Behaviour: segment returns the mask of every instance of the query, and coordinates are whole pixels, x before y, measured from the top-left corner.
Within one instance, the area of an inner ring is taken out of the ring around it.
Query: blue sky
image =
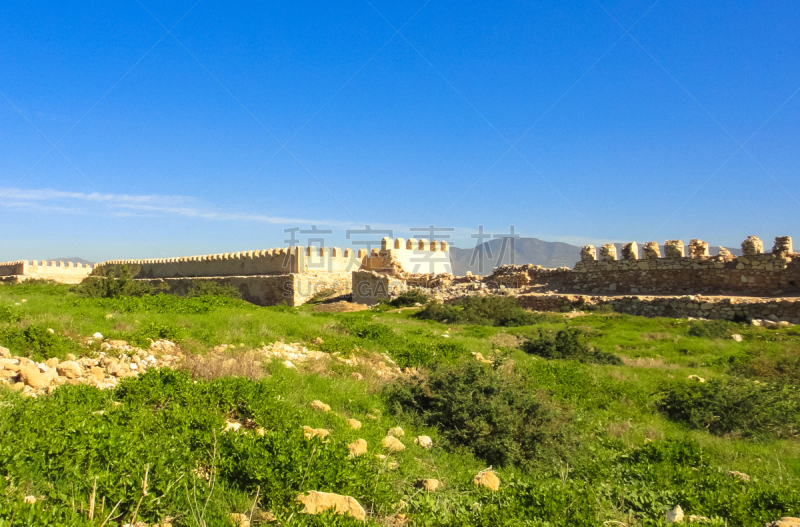
[[[329,245],[349,246],[345,231],[369,225],[408,238],[410,227],[450,226],[455,244],[466,247],[480,224],[490,233],[506,233],[512,224],[520,235],[574,243],[702,238],[713,244],[737,245],[749,234],[758,234],[769,248],[774,235],[800,235],[800,2],[711,1],[497,2],[387,1],[248,3],[196,0],[162,3],[142,2],[5,2],[0,9],[0,209],[4,226],[0,260],[81,256],[88,259],[149,258],[281,247],[291,227],[330,229]]]

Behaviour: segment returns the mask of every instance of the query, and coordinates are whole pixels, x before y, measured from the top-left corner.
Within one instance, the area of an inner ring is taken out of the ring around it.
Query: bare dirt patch
[[[640,337],[644,340],[662,340],[671,339],[671,335],[667,333],[659,332],[655,332],[653,333],[642,333]]]
[[[314,309],[315,312],[355,312],[371,309],[366,305],[343,301],[330,303],[317,305]]]
[[[635,358],[630,358],[620,354],[620,358],[626,366],[636,367],[651,368],[676,369],[680,367],[679,365],[665,362],[662,358],[647,358],[643,357]]]
[[[494,346],[501,347],[507,347],[509,348],[518,347],[521,343],[523,339],[515,335],[503,332],[500,332],[490,337],[490,341]]]

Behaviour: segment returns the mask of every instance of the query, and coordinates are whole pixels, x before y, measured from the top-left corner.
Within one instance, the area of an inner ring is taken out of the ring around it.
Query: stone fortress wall
[[[293,247],[254,251],[162,259],[130,260],[111,260],[98,265],[104,269],[126,265],[138,266],[137,279],[169,284],[171,292],[184,292],[195,280],[211,280],[236,287],[247,301],[260,305],[273,305],[283,303],[299,305],[322,293],[333,297],[352,294],[353,273],[361,270],[404,276],[414,272],[450,273],[449,245],[445,242],[430,241],[426,239],[402,239],[382,238],[380,249],[343,250],[337,247]]]
[[[0,264],[0,278],[18,280],[40,278],[76,284],[96,269],[128,264],[140,268],[135,279],[169,283],[172,291],[183,292],[196,280],[209,280],[232,285],[241,291],[245,300],[261,305],[299,305],[322,293],[332,296],[351,295],[354,302],[372,304],[411,288],[424,288],[445,301],[472,294],[511,294],[519,297],[520,305],[536,309],[557,309],[565,306],[608,305],[617,311],[650,316],[688,316],[735,319],[760,317],[800,323],[800,254],[794,254],[791,237],[777,237],[771,252],[765,253],[761,239],[751,235],[742,244],[743,256],[735,257],[725,250],[711,257],[706,241],[692,240],[686,248],[681,240],[666,241],[663,257],[657,242],[648,242],[640,249],[635,242],[624,245],[620,256],[612,243],[597,248],[588,244],[582,249],[580,261],[572,268],[547,269],[529,264],[497,267],[490,277],[454,277],[451,273],[449,246],[446,242],[422,239],[382,238],[380,249],[343,250],[339,248],[298,247],[164,259],[108,261],[93,267],[61,262],[9,262]]]
[[[666,242],[663,258],[656,242],[644,243],[641,259],[638,246],[635,242],[624,245],[622,251],[622,258],[618,260],[616,247],[612,244],[601,245],[598,258],[596,247],[589,245],[583,247],[580,260],[570,272],[563,273],[551,284],[564,292],[614,295],[625,294],[650,294],[667,295],[700,294],[749,296],[769,296],[792,295],[800,293],[800,255],[793,252],[791,237],[785,236],[776,238],[771,252],[764,253],[763,243],[757,236],[749,236],[742,244],[742,256],[733,256],[726,249],[714,257],[709,254],[708,243],[695,239],[689,243],[687,256],[682,240],[670,240]]]
[[[681,240],[667,240],[663,258],[656,242],[645,243],[641,251],[635,241],[624,246],[619,260],[614,244],[602,245],[598,259],[597,247],[587,245],[582,249],[581,260],[572,268],[549,269],[530,264],[500,266],[488,277],[418,274],[396,274],[362,271],[353,274],[353,299],[359,303],[372,304],[411,288],[424,289],[442,301],[452,301],[465,296],[495,294],[516,296],[520,306],[538,310],[557,310],[567,307],[610,306],[614,311],[647,316],[689,317],[736,320],[760,319],[800,323],[800,254],[793,253],[791,237],[777,237],[771,252],[765,254],[759,237],[750,236],[742,244],[743,256],[735,257],[725,250],[714,256],[709,255],[708,244],[700,240],[691,240],[687,251]]]
[[[0,263],[0,280],[9,281],[21,281],[32,279],[52,280],[57,282],[71,284],[78,284],[93,271],[94,266],[79,263],[56,261],[31,261],[23,260],[21,261]]]

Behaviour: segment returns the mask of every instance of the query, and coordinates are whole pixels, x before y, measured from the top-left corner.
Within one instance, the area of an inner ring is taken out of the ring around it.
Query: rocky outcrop
[[[314,491],[309,492],[298,495],[297,501],[303,504],[304,508],[301,512],[305,514],[319,514],[333,508],[337,514],[348,515],[357,520],[365,521],[366,517],[366,513],[364,509],[353,497],[330,493]]]

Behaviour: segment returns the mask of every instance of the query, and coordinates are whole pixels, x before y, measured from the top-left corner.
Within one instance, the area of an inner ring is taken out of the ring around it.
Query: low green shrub
[[[191,314],[205,314],[221,308],[236,308],[252,310],[259,309],[254,305],[244,301],[224,296],[210,295],[184,297],[160,293],[155,295],[139,296],[122,296],[111,298],[77,298],[72,301],[72,305],[79,307],[101,307],[105,310],[123,313]],[[267,309],[280,310],[281,306],[275,306]],[[287,308],[286,312],[295,312],[294,308]]]
[[[8,348],[16,355],[24,355],[36,360],[45,360],[52,357],[64,359],[67,354],[78,350],[79,346],[75,341],[66,336],[50,332],[45,326],[33,325],[25,328],[11,327],[0,330],[0,345]]]
[[[724,320],[712,320],[710,321],[697,321],[690,323],[689,327],[687,331],[687,335],[696,337],[712,339],[723,338],[728,338],[731,333],[731,323]]]
[[[191,286],[187,292],[186,297],[191,298],[211,296],[216,296],[234,299],[241,300],[242,295],[238,288],[230,284],[225,284],[211,280],[203,280],[201,281],[192,281]]]
[[[75,287],[75,294],[85,298],[115,298],[123,296],[141,296],[151,294],[156,290],[150,283],[133,280],[135,275],[140,271],[138,266],[128,264],[117,266],[101,266],[95,269],[82,283]]]
[[[4,306],[0,306],[0,322],[5,323],[15,323],[22,319],[22,314],[19,309],[16,309],[12,306],[2,305]]]
[[[488,296],[486,297],[467,297],[460,300],[454,305],[447,305],[435,301],[428,303],[426,307],[415,315],[416,318],[434,320],[444,323],[515,327],[535,324],[543,319],[542,315],[529,312],[517,305],[516,297]]]
[[[148,348],[150,340],[156,341],[162,339],[168,340],[174,342],[179,342],[185,339],[187,335],[187,331],[184,327],[167,323],[151,322],[137,331],[130,337],[130,341],[134,344],[141,347]]]
[[[409,334],[399,335],[388,326],[384,324],[374,322],[361,316],[343,318],[339,323],[340,327],[353,336],[370,342],[385,350],[400,367],[413,367],[427,365],[437,362],[450,362],[461,356],[468,355],[468,349],[462,344],[427,334],[417,336]]]
[[[677,381],[669,384],[658,394],[657,409],[671,420],[683,423],[691,428],[704,429],[715,435],[732,434],[755,438],[778,437],[793,437],[800,434],[800,393],[797,386],[783,383],[761,383],[741,378],[732,377],[721,379],[714,379],[707,382]]]
[[[733,372],[749,377],[788,382],[796,382],[800,377],[800,349],[793,347],[782,349],[776,353],[753,356],[748,354],[737,357],[738,360],[730,361],[730,367]]]
[[[397,415],[409,414],[426,425],[437,427],[450,448],[466,449],[494,466],[528,465],[535,459],[557,455],[571,442],[567,414],[543,395],[527,389],[521,379],[512,372],[497,369],[471,361],[462,361],[455,365],[433,365],[427,375],[421,375],[398,381],[383,392],[388,404]]]
[[[622,365],[622,360],[614,354],[597,349],[586,343],[583,334],[580,330],[567,327],[553,335],[539,330],[539,337],[534,340],[529,340],[522,344],[522,350],[527,353],[549,359],[571,359],[586,363]]]
[[[389,301],[390,306],[398,308],[401,307],[412,307],[418,304],[425,306],[430,300],[429,296],[419,290],[413,289],[412,290],[406,291]]]

